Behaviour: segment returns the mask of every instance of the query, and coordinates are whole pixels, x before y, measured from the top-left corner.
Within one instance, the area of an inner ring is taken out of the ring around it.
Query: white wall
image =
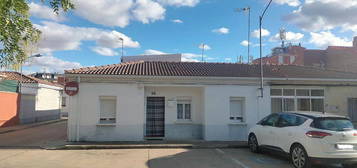
[[[36,98],[36,120],[38,121],[42,121],[58,119],[60,118],[60,109],[61,105],[60,104],[60,100],[61,96],[60,95],[60,91],[55,89],[43,87],[39,87]]]
[[[202,139],[203,110],[203,103],[202,94],[203,88],[199,86],[158,86],[154,87],[146,86],[145,89],[145,102],[147,97],[165,97],[165,139]],[[191,121],[177,121],[177,107],[176,103],[169,105],[168,101],[176,102],[177,100],[182,99],[191,99]],[[151,95],[154,91],[155,95]],[[144,113],[146,114],[146,108]]]
[[[257,96],[261,94],[258,90],[258,86],[249,86],[227,85],[217,85],[215,86],[206,86],[204,92],[204,107],[205,111],[204,118],[204,139],[211,141],[216,140],[225,141],[238,140],[245,141],[248,133],[248,129],[253,126],[260,120],[267,115],[271,113],[270,104],[270,97],[269,95],[270,91],[269,87],[265,87],[264,92],[265,94],[263,99]],[[230,120],[229,117],[230,114],[229,109],[230,97],[241,97],[245,99],[245,106],[244,123],[235,122]]]
[[[191,110],[192,123],[197,124],[202,124],[203,119],[202,112],[202,90],[204,90],[200,87],[181,87],[173,86],[171,87],[145,87],[145,100],[147,96],[148,97],[165,97],[165,124],[175,124],[177,121],[177,109],[176,105],[172,106],[168,106],[168,105],[167,101],[172,100],[176,101],[178,98],[183,97],[191,98]],[[153,92],[157,93],[154,95],[150,94]]]
[[[79,134],[79,141],[138,141],[143,140],[144,129],[144,88],[137,84],[114,84],[92,83],[80,83],[79,88],[79,94],[70,97],[69,108],[68,139],[71,141],[76,141]],[[117,102],[116,124],[109,126],[104,126],[99,124],[99,96],[116,96]],[[79,122],[79,127],[76,128],[77,118]]]
[[[191,86],[157,86],[153,85],[149,86],[145,86],[141,84],[115,84],[93,83],[79,83],[79,95],[69,97],[69,110],[68,137],[70,141],[76,141],[79,133],[79,141],[139,141],[144,140],[146,116],[145,98],[149,96],[165,96],[165,139],[177,139],[196,138],[201,136],[201,139],[212,141],[213,140],[229,141],[234,140],[246,140],[248,129],[261,119],[270,113],[270,104],[269,87],[265,87],[265,95],[263,99],[258,98],[259,92],[256,86],[221,85]],[[107,126],[98,125],[99,119],[99,96],[117,96],[117,122],[115,125]],[[192,97],[192,123],[181,123],[176,120],[177,113],[176,106],[168,106],[168,100],[176,100],[177,97]],[[245,122],[242,124],[233,123],[229,118],[229,103],[230,97],[241,97],[245,98]],[[77,118],[79,121],[79,126],[77,129]],[[200,135],[196,135],[197,131],[200,131]]]

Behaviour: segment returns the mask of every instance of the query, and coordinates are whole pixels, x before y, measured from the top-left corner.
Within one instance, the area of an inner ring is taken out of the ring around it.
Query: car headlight
[[[354,145],[344,144],[336,144],[336,148],[340,150],[349,150],[354,149]]]

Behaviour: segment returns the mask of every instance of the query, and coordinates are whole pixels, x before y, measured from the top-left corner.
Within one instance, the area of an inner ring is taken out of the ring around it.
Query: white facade
[[[60,104],[61,92],[62,88],[54,86],[43,84],[39,84],[35,83],[33,84],[23,83],[21,90],[22,94],[21,98],[20,115],[20,123],[24,124],[49,120],[58,119],[60,118],[60,108],[61,108]]]
[[[196,140],[219,141],[243,141],[247,139],[248,130],[260,120],[272,112],[272,99],[277,97],[271,95],[271,89],[278,89],[323,90],[323,96],[308,97],[294,96],[285,97],[295,101],[295,110],[305,105],[298,105],[299,99],[310,99],[311,106],[315,106],[311,99],[319,98],[324,100],[319,105],[325,112],[343,115],[357,114],[357,109],[350,109],[350,102],[355,103],[357,108],[356,81],[341,81],[325,79],[266,79],[264,85],[264,97],[260,97],[259,78],[190,77],[166,77],[100,76],[100,75],[73,77],[70,79],[79,81],[79,93],[74,96],[70,96],[68,106],[69,113],[68,134],[69,141],[141,141],[152,138],[147,136],[149,128],[148,123],[152,104],[148,102],[149,98],[158,98],[164,101],[163,109],[164,113],[163,119],[164,131],[162,137],[153,137],[167,140]],[[109,116],[112,120],[101,121],[101,97],[109,97],[115,100],[115,110],[108,114],[114,113],[116,116]],[[239,114],[232,115],[232,100],[239,100]],[[187,110],[190,115],[186,118]]]
[[[147,139],[146,135],[147,123],[147,98],[152,97],[163,97],[165,100],[164,125],[165,129],[163,139],[168,140],[198,140],[221,141],[231,141],[235,140],[242,141],[246,140],[248,129],[265,116],[270,113],[270,100],[268,96],[263,99],[259,97],[258,86],[258,80],[254,79],[249,81],[224,83],[218,80],[214,82],[201,82],[193,84],[189,81],[183,82],[176,82],[155,80],[150,82],[122,81],[122,79],[101,79],[100,83],[96,78],[91,78],[93,79],[81,77],[79,87],[79,93],[74,96],[69,96],[69,106],[68,139],[71,141],[142,141]],[[115,123],[100,123],[100,97],[114,97],[116,101]],[[244,100],[243,117],[243,121],[235,121],[230,119],[230,98],[241,98]],[[191,115],[190,119],[178,119],[178,108],[177,104],[182,101],[189,102],[191,106],[190,111]],[[266,94],[269,95],[269,88],[267,85],[264,89]]]
[[[136,84],[115,84],[93,83],[81,83],[79,88],[80,92],[75,96],[70,97],[69,107],[70,107],[69,113],[68,130],[69,128],[68,137],[70,141],[114,141],[139,141],[144,139],[144,124],[144,88]],[[112,125],[106,124],[99,124],[99,96],[115,96],[117,101],[116,124]]]

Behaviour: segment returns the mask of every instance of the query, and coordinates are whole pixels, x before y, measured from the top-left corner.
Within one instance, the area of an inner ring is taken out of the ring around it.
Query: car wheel
[[[291,150],[290,154],[290,158],[292,163],[295,168],[310,168],[311,166],[310,160],[308,156],[306,151],[302,145],[294,145]]]
[[[342,164],[343,168],[356,168],[357,166],[357,164]]]
[[[260,152],[259,151],[259,147],[257,139],[255,135],[253,134],[251,134],[248,139],[248,144],[251,152],[256,153]]]

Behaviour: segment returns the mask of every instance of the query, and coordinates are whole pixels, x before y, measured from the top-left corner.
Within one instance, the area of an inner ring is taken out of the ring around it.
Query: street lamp
[[[260,76],[261,80],[260,81],[260,85],[261,97],[265,96],[264,95],[263,90],[264,74],[263,69],[262,50],[262,22],[265,14],[270,5],[271,5],[272,1],[273,0],[270,0],[268,4],[264,10],[262,14],[259,18],[259,28],[260,32],[259,30],[260,44],[259,42],[260,46]]]
[[[247,49],[248,47],[247,63],[249,63],[250,57],[250,26],[251,28],[250,24],[251,26],[250,22],[251,12],[251,8],[248,6],[249,7],[241,8],[236,9],[237,12],[248,12],[248,34],[247,32],[248,38],[248,44]]]
[[[121,59],[123,59],[124,53],[124,39],[120,37],[119,36],[119,40],[121,41]]]
[[[21,60],[20,71],[20,83],[19,92],[21,95],[22,91],[22,84],[23,72],[22,71],[23,63],[30,58],[35,58],[42,57],[42,55],[40,54],[36,54],[31,56],[30,56],[26,59],[22,61]]]
[[[202,56],[201,54],[202,58],[201,56],[201,62],[204,62],[204,52],[206,44],[202,43],[201,45],[202,49]]]

